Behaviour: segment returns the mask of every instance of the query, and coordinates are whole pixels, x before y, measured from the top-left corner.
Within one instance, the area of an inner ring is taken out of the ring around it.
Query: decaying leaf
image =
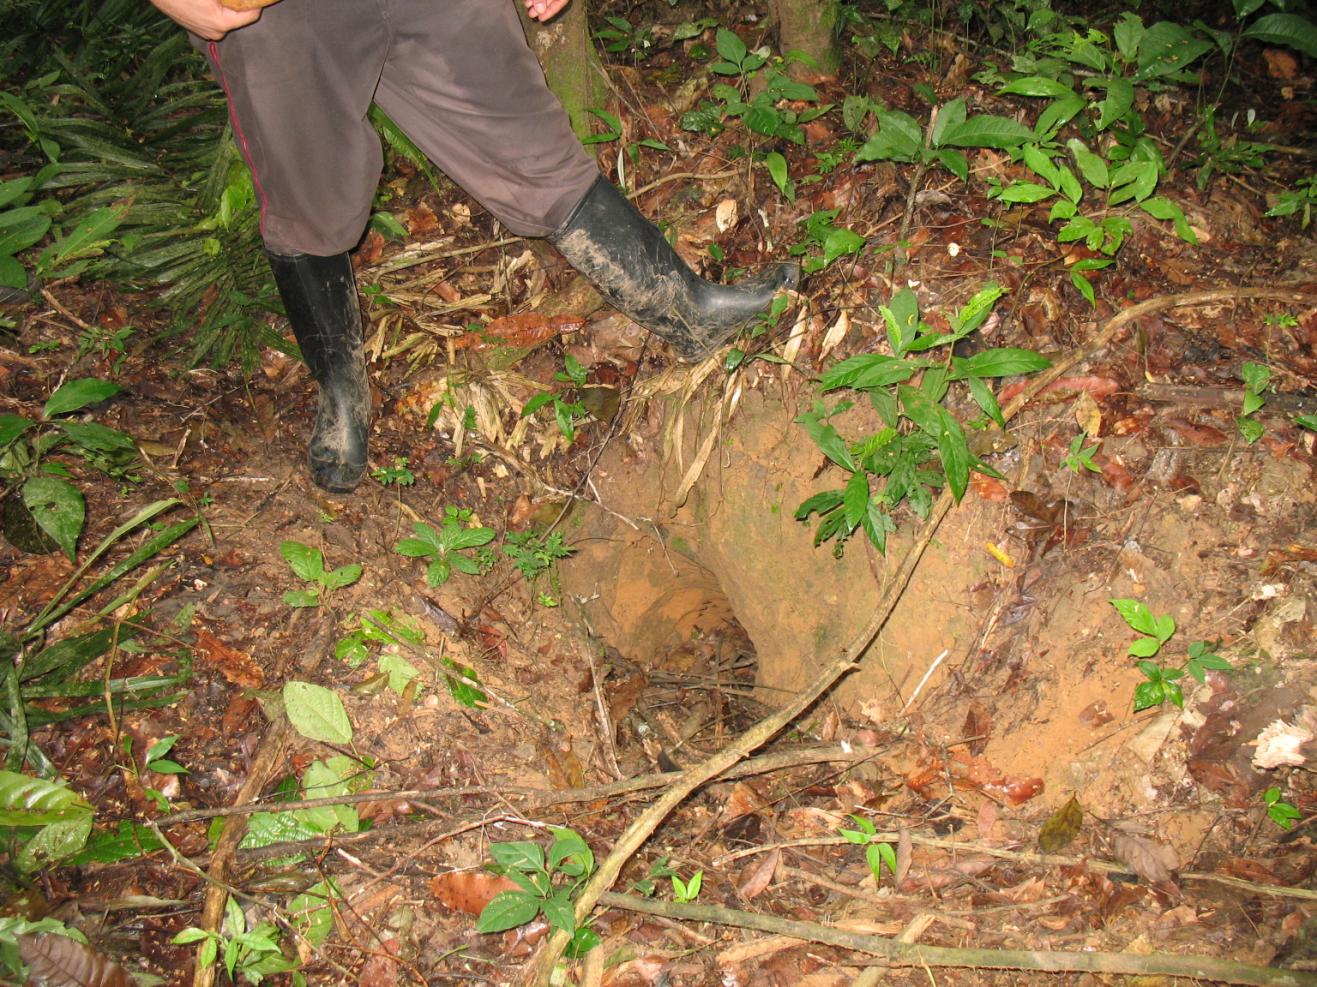
[[[1151,883],[1170,882],[1173,873],[1180,865],[1176,851],[1169,845],[1141,835],[1118,830],[1112,836],[1112,849],[1117,858],[1131,868],[1138,876]]]
[[[775,849],[761,855],[752,866],[748,868],[742,880],[737,887],[738,894],[744,901],[750,901],[769,887],[773,879],[780,861],[781,853],[780,849]]]
[[[1083,810],[1073,794],[1063,806],[1050,816],[1040,829],[1038,841],[1040,848],[1045,852],[1054,853],[1068,845],[1078,834],[1082,826]]]
[[[1289,723],[1284,720],[1276,720],[1264,728],[1254,741],[1256,749],[1251,762],[1256,767],[1267,771],[1281,766],[1302,766],[1308,759],[1302,747],[1314,740],[1314,733],[1298,723]]]
[[[135,987],[133,980],[124,968],[87,945],[66,936],[48,933],[18,936],[20,958],[29,968],[28,987]]]
[[[735,199],[725,198],[716,206],[715,219],[716,225],[719,232],[725,232],[736,225],[739,219],[738,205]]]
[[[1083,432],[1091,438],[1101,435],[1102,415],[1101,410],[1091,394],[1087,391],[1081,391],[1072,409],[1075,420]]]
[[[506,878],[481,871],[456,871],[437,875],[429,882],[430,892],[449,909],[477,916],[494,896],[501,892],[518,890],[518,886]]]
[[[896,865],[893,876],[895,885],[901,886],[909,872],[913,857],[913,843],[908,827],[902,825],[899,830],[896,852]]]
[[[202,660],[214,666],[228,682],[241,688],[259,688],[264,682],[263,670],[248,653],[234,648],[224,643],[204,629],[199,629],[196,633],[196,645],[197,651]]]

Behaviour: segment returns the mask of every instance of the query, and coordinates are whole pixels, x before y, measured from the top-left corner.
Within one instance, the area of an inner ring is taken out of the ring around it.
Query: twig
[[[820,924],[795,921],[718,906],[677,903],[604,892],[598,900],[602,906],[693,921],[735,926],[846,948],[882,957],[892,966],[915,966],[1120,974],[1136,976],[1176,976],[1266,987],[1316,987],[1317,974],[1246,964],[1204,956],[1140,955],[1122,953],[1025,950],[964,949],[909,943],[886,937],[849,932]]]
[[[660,824],[694,790],[719,775],[777,734],[853,668],[884,626],[940,524],[955,502],[949,490],[944,490],[879,597],[870,621],[839,656],[833,659],[785,708],[760,721],[722,750],[684,772],[654,804],[629,825],[577,899],[576,922],[584,922],[599,901],[602,893],[615,882],[625,864]],[[1027,389],[1003,407],[1002,416],[1008,420],[1064,372],[1104,347],[1123,326],[1150,312],[1190,304],[1246,298],[1308,299],[1311,295],[1295,290],[1253,288],[1193,292],[1151,299],[1124,310],[1112,317],[1088,345],[1058,360],[1050,369],[1039,374]],[[520,974],[516,983],[533,987],[549,983],[549,975],[571,938],[560,929],[544,941]]]
[[[48,288],[41,288],[41,295],[50,306],[85,332],[93,332],[92,326],[73,313],[57,300]]]
[[[634,199],[656,188],[673,181],[687,179],[708,180],[734,177],[738,172],[734,169],[705,174],[690,172],[672,173],[656,180],[629,193],[628,198]]]
[[[431,249],[440,246],[434,242],[417,245],[400,253],[389,260],[364,269],[363,272],[379,276],[439,259],[476,253],[489,249],[510,245],[522,241],[521,237],[508,237],[467,247],[443,249]]]

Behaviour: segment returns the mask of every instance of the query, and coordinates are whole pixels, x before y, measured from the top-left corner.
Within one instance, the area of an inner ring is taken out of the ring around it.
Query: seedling
[[[631,886],[633,890],[645,897],[653,897],[657,890],[657,882],[665,878],[673,878],[677,876],[676,870],[670,866],[667,857],[661,857],[652,863],[646,877],[633,882]]]
[[[879,130],[856,152],[856,162],[888,160],[906,163],[939,164],[963,181],[969,180],[969,166],[965,155],[954,148],[979,147],[1006,149],[1018,147],[1033,136],[1029,129],[1009,118],[990,115],[968,116],[964,100],[956,98],[938,108],[931,127],[927,128],[909,114],[873,107]]]
[[[1317,173],[1299,180],[1293,190],[1289,190],[1280,194],[1275,205],[1263,215],[1270,217],[1283,217],[1299,214],[1301,229],[1306,230],[1311,221],[1313,208],[1317,201]]]
[[[1071,441],[1068,454],[1062,461],[1062,466],[1069,469],[1075,473],[1079,473],[1082,468],[1097,473],[1101,473],[1101,467],[1093,461],[1092,456],[1100,447],[1100,441],[1095,443],[1091,446],[1085,447],[1084,442],[1087,437],[1087,433],[1081,432]]]
[[[703,870],[697,870],[688,881],[683,881],[677,874],[670,875],[674,894],[674,900],[680,903],[692,903],[698,899],[702,886]]]
[[[125,736],[122,743],[123,750],[128,759],[128,769],[136,778],[138,782],[142,783],[142,773],[148,771],[160,774],[188,774],[187,769],[166,756],[179,739],[179,735],[171,735],[160,739],[151,745],[145,754],[140,773],[132,758],[133,741],[131,736]],[[143,783],[142,786],[145,793],[155,804],[159,811],[164,812],[168,810],[169,804],[165,794]]]
[[[866,818],[851,813],[850,817],[856,825],[856,829],[839,828],[838,833],[849,843],[866,846],[866,860],[876,883],[881,885],[881,873],[884,866],[895,877],[897,863],[895,850],[889,842],[877,840],[877,831],[873,822]]]
[[[479,575],[482,570],[481,562],[474,558],[467,550],[488,544],[495,536],[494,530],[483,526],[472,526],[468,523],[473,511],[450,506],[445,509],[445,517],[440,531],[422,521],[413,523],[415,537],[401,540],[394,547],[394,551],[406,557],[430,559],[426,572],[427,585],[433,587],[446,583],[454,570],[471,575]]]
[[[318,607],[324,603],[332,592],[357,582],[362,574],[362,566],[354,563],[341,566],[331,571],[325,571],[323,554],[319,549],[293,540],[286,540],[280,544],[280,553],[289,564],[295,575],[313,585],[308,589],[286,591],[281,598],[289,605],[296,608]]]
[[[841,257],[856,254],[865,246],[866,239],[848,228],[836,226],[834,221],[839,213],[838,209],[815,211],[802,222],[804,235],[802,240],[789,248],[789,253],[794,256],[807,255],[801,265],[806,273],[816,273],[826,268]]]
[[[424,634],[420,627],[404,615],[391,611],[373,609],[357,616],[359,626],[339,640],[335,647],[335,657],[345,662],[349,667],[356,668],[367,660],[370,654],[370,646],[396,643],[401,641],[418,647],[424,640]]]
[[[576,549],[566,544],[561,533],[557,531],[544,535],[534,531],[508,532],[505,536],[503,550],[528,583],[533,583],[541,576],[551,571],[557,562],[572,555]]]
[[[226,901],[224,922],[220,933],[212,932],[196,927],[185,928],[170,940],[177,946],[199,942],[198,961],[201,967],[209,967],[215,964],[222,950],[225,970],[232,981],[238,975],[251,984],[259,984],[262,980],[275,974],[291,972],[299,967],[298,962],[283,955],[278,942],[279,930],[272,922],[261,922],[249,930],[243,909],[233,897]]]
[[[476,930],[483,933],[500,932],[526,924],[542,913],[551,927],[565,932],[573,937],[569,951],[575,956],[582,955],[600,943],[599,935],[587,926],[576,928],[573,899],[595,869],[594,855],[580,835],[568,828],[555,828],[547,859],[543,847],[533,841],[491,844],[490,853],[494,861],[490,869],[518,885],[518,890],[500,892],[483,909],[476,923]]]
[[[1263,800],[1266,807],[1268,817],[1279,827],[1287,830],[1292,829],[1294,824],[1301,816],[1299,810],[1292,804],[1282,800],[1280,788],[1270,787],[1263,794]]]
[[[965,494],[971,470],[997,475],[970,451],[962,424],[945,406],[954,384],[963,384],[969,397],[1000,427],[1005,427],[1002,413],[988,379],[1034,372],[1050,365],[1044,357],[1029,350],[1006,348],[985,350],[967,358],[922,356],[930,350],[947,348],[979,329],[1004,291],[996,283],[983,287],[959,311],[946,318],[948,333],[934,328],[920,317],[918,299],[910,288],[899,290],[881,310],[891,353],[866,353],[846,359],[822,374],[822,393],[846,389],[865,395],[884,423],[880,430],[854,442],[847,441],[832,422],[854,405],[849,398],[829,407],[820,399],[797,419],[830,462],[848,475],[841,489],[826,490],[804,501],[794,515],[800,521],[819,515],[814,543],[837,539],[835,554],[841,555],[845,540],[861,527],[878,551],[885,551],[887,533],[896,529],[892,513],[904,502],[920,517],[926,517],[932,505],[932,491],[946,485],[958,500]]]
[[[1138,658],[1151,658],[1157,655],[1161,648],[1176,632],[1176,623],[1169,614],[1154,616],[1146,604],[1134,599],[1114,599],[1109,601],[1115,608],[1131,629],[1143,635],[1129,646],[1128,655]]]
[[[1242,364],[1241,373],[1245,386],[1241,414],[1237,419],[1237,426],[1241,435],[1248,444],[1253,444],[1264,435],[1264,426],[1252,416],[1262,408],[1266,400],[1265,394],[1270,384],[1270,371],[1266,365],[1249,361]]]
[[[1230,663],[1215,652],[1215,648],[1219,647],[1221,641],[1211,642],[1201,640],[1191,643],[1188,647],[1188,659],[1185,665],[1185,670],[1200,683],[1204,683],[1206,679],[1206,671],[1211,670],[1222,671],[1232,669]]]
[[[521,411],[521,417],[527,417],[546,405],[552,404],[556,421],[560,430],[570,443],[575,440],[576,424],[586,413],[585,405],[581,401],[570,402],[551,391],[541,391],[531,397]],[[576,390],[584,386],[589,372],[572,356],[568,354],[564,358],[564,371],[555,373],[555,380],[569,384]]]
[[[390,485],[407,486],[414,484],[416,478],[413,472],[408,469],[409,458],[404,456],[395,457],[394,466],[390,467],[379,467],[372,471],[371,475],[378,482],[386,486]]]
[[[1134,708],[1135,712],[1158,706],[1168,700],[1183,709],[1183,695],[1181,687],[1175,681],[1183,676],[1185,669],[1160,666],[1153,661],[1141,660],[1136,664],[1147,680],[1136,687],[1134,697]]]

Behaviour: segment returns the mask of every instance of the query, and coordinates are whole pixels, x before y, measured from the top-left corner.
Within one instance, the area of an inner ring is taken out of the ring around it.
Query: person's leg
[[[303,356],[319,388],[319,404],[308,455],[312,481],[328,491],[345,492],[355,488],[365,471],[370,404],[359,304],[348,252],[362,236],[382,168],[381,146],[367,115],[388,43],[387,21],[376,0],[285,0],[266,9],[260,21],[204,47],[228,99],[235,138],[250,167],[261,213],[261,230],[276,283]]]
[[[736,286],[715,285],[696,276],[680,259],[657,228],[647,220],[603,177],[570,128],[566,114],[545,82],[540,66],[528,46],[511,0],[389,0],[398,27],[376,96],[382,107],[436,164],[516,234],[548,237],[566,259],[596,285],[609,303],[673,345],[684,360],[701,359],[767,307],[778,290],[799,283],[799,265],[780,265]]]

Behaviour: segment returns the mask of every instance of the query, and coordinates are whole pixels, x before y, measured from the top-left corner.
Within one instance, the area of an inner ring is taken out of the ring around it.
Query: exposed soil
[[[682,368],[632,324],[607,312],[546,247],[499,238],[491,220],[454,189],[429,190],[404,168],[408,253],[371,235],[357,256],[361,284],[380,286],[367,333],[375,398],[372,467],[408,466],[414,485],[366,484],[346,498],[312,488],[302,461],[316,397],[304,367],[271,350],[256,373],[180,369],[156,343],[137,344],[121,363],[93,341],[128,324],[146,341],[155,313],[103,286],[65,284],[5,309],[21,326],[0,354],[1,412],[33,415],[61,377],[112,376],[125,391],[87,417],[129,431],[143,448],[139,482],[121,485],[78,466],[89,507],[85,550],[149,500],[176,495],[207,522],[176,547],[129,617],[166,631],[195,657],[189,688],[166,707],[84,717],[38,729],[32,739],[97,811],[98,830],[152,818],[197,868],[213,866],[208,817],[171,824],[171,813],[230,808],[249,782],[266,798],[332,750],[294,736],[265,776],[251,774],[279,731],[270,699],[288,679],[328,685],[344,699],[372,799],[358,806],[362,830],[285,846],[237,850],[225,873],[254,923],[327,876],[343,891],[327,944],[293,946],[311,983],[508,983],[545,936],[543,922],[498,937],[474,932],[474,914],[493,892],[476,878],[494,842],[545,840],[548,825],[576,828],[601,859],[662,784],[593,788],[696,764],[800,689],[863,628],[921,523],[907,511],[883,556],[855,537],[838,558],[792,515],[809,495],[837,485],[836,470],[793,420],[818,397],[813,375],[837,359],[884,346],[877,305],[908,280],[926,312],[951,312],[991,278],[1010,289],[983,342],[1060,354],[1084,345],[1122,305],[1189,290],[1285,286],[1293,301],[1219,301],[1149,314],[1038,398],[980,453],[1002,478],[980,477],[944,523],[863,663],[767,749],[787,765],[701,787],[626,866],[620,892],[664,858],[683,878],[704,871],[699,901],[941,946],[1201,955],[1312,972],[1317,953],[1311,733],[1317,732],[1315,437],[1292,420],[1317,406],[1317,248],[1295,221],[1262,219],[1260,197],[1242,181],[1217,180],[1200,194],[1185,171],[1169,187],[1203,242],[1194,248],[1139,220],[1116,268],[1095,274],[1096,308],[1076,293],[1040,215],[994,235],[978,222],[995,207],[945,174],[928,178],[906,269],[890,277],[875,254],[848,259],[806,282],[771,346],[791,362]],[[848,984],[869,964],[864,952],[608,908],[594,924],[604,943],[575,982],[598,984]],[[674,223],[692,261],[717,239],[731,266],[753,266],[780,252],[814,208],[842,208],[845,224],[884,244],[896,234],[909,172],[873,165],[841,167],[790,204],[747,174],[663,183],[639,204]],[[176,984],[191,979],[193,950],[169,941],[198,918],[205,883],[181,861],[162,852],[46,870],[24,899],[31,915],[52,915],[84,929],[100,953]],[[449,506],[502,533],[558,526],[575,554],[530,585],[500,551],[491,569],[429,587],[422,562],[393,551],[419,521],[440,527]],[[1183,665],[1190,641],[1213,642],[1232,669],[1179,679],[1185,700],[1135,712],[1134,634],[1108,601],[1134,597],[1178,626],[1159,662]],[[34,613],[74,569],[62,555],[29,555],[0,545],[0,611],[8,622]],[[300,587],[278,549],[288,539],[319,547],[329,568],[359,562],[364,576],[317,608],[292,609],[282,595]],[[570,442],[548,413],[518,413],[561,369],[567,352],[590,371],[586,419]],[[371,610],[404,615],[424,632],[423,644],[375,646],[358,666],[335,657],[335,644]],[[1237,433],[1242,361],[1266,361],[1275,384],[1253,445]],[[861,849],[836,838],[855,814],[889,835],[901,873],[874,879]],[[638,186],[676,172],[723,173],[732,132],[693,145],[690,160],[653,157]],[[950,983],[1097,982],[1099,977],[969,967],[935,971]],[[1258,735],[1279,721],[1310,733],[1288,765],[1258,766]],[[163,645],[87,668],[89,679],[142,673],[168,664]],[[173,734],[185,775],[138,774],[129,760]],[[1040,834],[1073,797],[1084,816],[1070,843],[1038,849]],[[1079,415],[1101,442],[1092,470],[1064,466]],[[487,696],[477,708],[461,705],[445,686],[462,666],[474,670]],[[1276,786],[1301,817],[1287,830],[1267,819],[1262,792]],[[390,689],[384,656],[399,653],[421,672],[412,686]],[[713,218],[723,200],[737,202],[742,222],[722,234]],[[900,966],[883,974],[891,983],[926,983],[927,970]],[[985,150],[973,167],[1004,175],[1010,162]],[[659,113],[654,137],[690,140]],[[801,162],[836,136],[814,132]],[[91,616],[84,612],[53,629],[67,635]],[[893,104],[912,81],[888,78]],[[489,318],[480,340],[464,324]]]

